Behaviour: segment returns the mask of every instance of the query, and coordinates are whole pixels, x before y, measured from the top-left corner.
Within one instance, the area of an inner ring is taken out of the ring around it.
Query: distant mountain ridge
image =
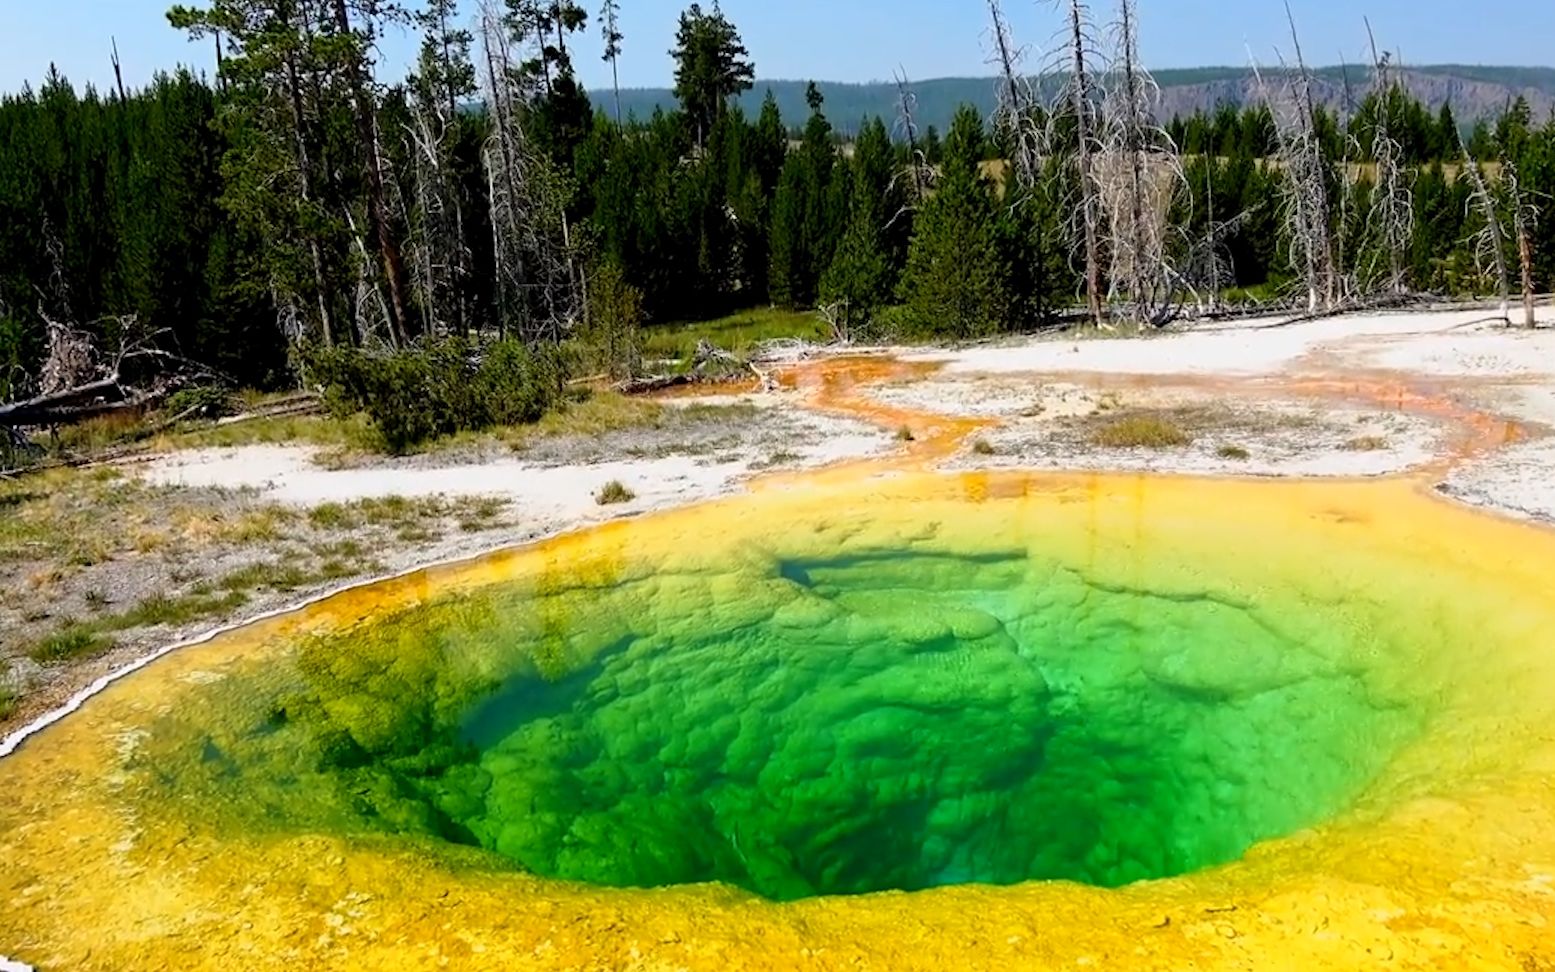
[[[1495,117],[1519,95],[1527,100],[1538,122],[1555,112],[1555,68],[1452,65],[1408,66],[1399,73],[1411,93],[1434,111],[1449,101],[1460,123]],[[1162,94],[1162,114],[1165,119],[1213,110],[1224,102],[1240,106],[1259,99],[1257,83],[1249,68],[1207,67],[1153,72]],[[992,78],[942,78],[912,82],[919,126],[926,129],[931,124],[944,133],[958,105],[968,102],[987,115],[995,106],[995,84]],[[891,121],[896,115],[897,89],[893,82],[846,83],[817,81],[826,99],[826,113],[836,127],[848,133],[857,129],[860,120],[877,115]],[[1369,66],[1351,65],[1315,68],[1314,96],[1327,108],[1339,108],[1348,100],[1361,101],[1372,80]],[[753,119],[770,89],[776,98],[786,122],[795,126],[809,113],[804,98],[807,81],[762,80],[740,98],[745,113]],[[671,109],[677,104],[670,88],[635,88],[621,90],[622,110],[645,120],[656,108]],[[589,92],[597,107],[610,109],[613,103],[609,89]],[[1266,82],[1280,73],[1277,69],[1264,71]]]

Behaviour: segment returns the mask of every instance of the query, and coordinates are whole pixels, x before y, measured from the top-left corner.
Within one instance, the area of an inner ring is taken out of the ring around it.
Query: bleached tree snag
[[[418,98],[413,104],[407,137],[415,175],[415,205],[406,222],[411,234],[406,243],[411,263],[416,269],[416,284],[429,333],[467,333],[463,291],[464,282],[471,259],[465,240],[462,213],[447,145],[450,123],[439,100]]]
[[[1503,158],[1501,180],[1512,222],[1512,232],[1518,247],[1525,327],[1532,328],[1536,327],[1536,310],[1533,277],[1533,258],[1532,235],[1539,214],[1537,208],[1525,198],[1515,163],[1510,158]]]
[[[504,18],[490,0],[482,3],[480,31],[486,66],[484,89],[492,129],[482,153],[487,174],[499,331],[505,334],[511,326],[525,342],[557,342],[571,329],[581,314],[583,283],[576,269],[571,236],[565,213],[566,198],[563,183],[543,156],[532,149],[521,124],[530,109],[510,43]]]
[[[308,144],[302,82],[296,51],[288,47],[285,56],[285,73],[293,152],[298,164],[298,186],[304,209],[312,211],[318,175]],[[325,271],[323,255],[317,234],[311,233],[307,236],[322,340],[326,348],[334,344],[334,330],[331,306],[333,302],[332,285]],[[309,28],[304,18],[297,28],[305,38]],[[283,328],[289,335],[297,331],[294,324],[290,330]]]
[[[1289,237],[1292,266],[1300,275],[1307,292],[1308,314],[1330,311],[1335,302],[1334,258],[1330,204],[1322,152],[1315,128],[1315,108],[1311,92],[1311,80],[1302,57],[1293,17],[1287,5],[1287,15],[1296,46],[1297,70],[1285,70],[1286,86],[1279,98],[1271,93],[1255,60],[1252,64],[1255,80],[1275,122],[1278,156],[1284,176],[1282,183],[1283,215]]]
[[[102,367],[95,343],[91,336],[84,332],[49,318],[40,308],[40,316],[45,320],[47,333],[47,352],[39,375],[38,388],[43,397],[66,394],[69,390],[83,386],[102,376]]]
[[[119,345],[111,360],[104,360],[90,334],[44,316],[50,333],[50,350],[38,379],[39,395],[24,400],[0,405],[0,428],[58,426],[102,415],[135,409],[162,399],[173,389],[196,379],[213,377],[208,370],[176,354],[157,348],[153,342],[164,332],[143,333],[134,317],[105,319],[102,323],[119,334]]]
[[[1499,318],[1510,325],[1510,284],[1505,250],[1506,236],[1494,197],[1477,160],[1472,156],[1459,132],[1459,146],[1463,157],[1464,175],[1471,180],[1472,187],[1469,205],[1478,208],[1484,225],[1474,236],[1476,260],[1483,271],[1487,263],[1494,270],[1499,300]]]
[[[1294,101],[1298,110],[1298,147],[1300,192],[1309,199],[1305,207],[1308,223],[1304,231],[1306,246],[1312,266],[1312,283],[1314,292],[1321,295],[1321,308],[1326,311],[1334,306],[1336,298],[1336,286],[1333,242],[1330,221],[1331,209],[1321,143],[1315,128],[1316,108],[1312,93],[1312,80],[1305,61],[1293,15],[1287,0],[1285,6],[1297,66]]]
[[[1067,16],[1063,43],[1057,46],[1058,55],[1067,63],[1067,77],[1049,114],[1049,144],[1073,161],[1077,201],[1069,227],[1072,241],[1082,250],[1085,293],[1089,317],[1095,326],[1104,328],[1101,243],[1101,223],[1103,216],[1099,202],[1094,165],[1097,135],[1094,115],[1100,98],[1093,72],[1103,61],[1088,6],[1083,0],[1053,0]],[[1062,138],[1057,129],[1066,110],[1075,127],[1074,139]]]
[[[1042,134],[1038,128],[1037,97],[1028,79],[1022,75],[1020,68],[1026,52],[1016,44],[999,0],[988,0],[991,23],[990,32],[993,49],[992,61],[998,72],[998,87],[994,126],[1008,135],[1012,169],[1020,197],[1033,191],[1038,181],[1043,156]]]
[[[1369,20],[1365,20],[1375,71],[1374,87],[1377,109],[1371,152],[1377,168],[1377,176],[1372,189],[1368,222],[1386,252],[1389,271],[1385,289],[1395,295],[1406,293],[1405,257],[1413,235],[1414,224],[1413,197],[1406,184],[1402,164],[1402,147],[1390,129],[1391,109],[1401,90],[1391,71],[1391,56],[1387,53],[1379,54]]]
[[[909,80],[904,72],[897,70],[896,83],[898,93],[896,131],[907,144],[909,160],[906,173],[911,187],[905,206],[888,221],[887,226],[894,225],[896,221],[922,204],[927,197],[934,182],[934,171],[920,147],[918,127],[916,121],[916,96],[911,89]]]
[[[1135,0],[1119,0],[1117,20],[1111,25],[1113,75],[1106,87],[1101,145],[1096,165],[1101,207],[1106,217],[1105,245],[1111,264],[1109,299],[1122,299],[1139,322],[1158,326],[1168,321],[1174,310],[1174,282],[1181,278],[1171,264],[1169,252],[1170,216],[1175,197],[1187,184],[1176,148],[1167,132],[1155,121],[1160,91],[1139,58]]]
[[[345,0],[333,0],[332,9],[335,30],[343,43],[348,39],[351,46],[344,61],[352,106],[352,114],[363,153],[369,226],[380,257],[387,288],[392,340],[402,346],[408,339],[406,320],[407,308],[404,265],[399,243],[392,228],[375,100],[369,91],[370,69],[363,51],[371,39],[360,37],[352,27]]]

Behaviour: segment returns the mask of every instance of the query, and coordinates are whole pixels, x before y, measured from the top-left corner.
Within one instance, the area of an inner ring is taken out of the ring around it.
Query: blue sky
[[[899,64],[914,78],[987,73],[986,0],[724,0],[722,7],[743,34],[761,77],[859,81],[888,78]],[[1555,0],[1482,0],[1466,3],[1443,0],[1292,0],[1308,59],[1317,64],[1360,58],[1366,49],[1362,13],[1369,15],[1383,47],[1400,50],[1406,61],[1555,66]],[[0,0],[0,90],[13,90],[42,76],[52,60],[74,81],[111,84],[110,39],[116,36],[129,84],[143,83],[155,70],[182,62],[209,69],[213,58],[209,46],[192,46],[165,24],[166,0]],[[1139,0],[1145,61],[1154,68],[1246,63],[1248,46],[1263,61],[1272,61],[1274,47],[1288,44],[1281,0]],[[621,64],[623,86],[665,85],[671,77],[670,47],[681,0],[622,0],[625,51]],[[1005,0],[1020,40],[1036,49],[1049,40],[1058,20],[1049,5],[1032,0]],[[599,61],[599,43],[591,22],[589,36],[580,42],[579,69],[589,87],[608,87],[609,69]],[[397,75],[413,47],[404,39],[386,43],[386,68]],[[1099,13],[1109,0],[1092,0]],[[579,0],[595,9],[599,0]]]

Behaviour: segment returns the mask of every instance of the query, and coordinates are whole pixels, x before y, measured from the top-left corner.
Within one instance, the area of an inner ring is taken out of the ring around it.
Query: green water
[[[1421,724],[1419,714],[1378,688],[1348,641],[1369,633],[1218,594],[1172,586],[1161,592],[1102,582],[1026,551],[868,550],[830,559],[734,558],[719,572],[639,576],[610,585],[513,586],[423,605],[350,633],[296,646],[284,662],[210,686],[208,707],[166,715],[154,732],[158,781],[198,817],[245,832],[317,830],[485,849],[491,865],[615,887],[722,881],[773,898],[1061,878],[1110,887],[1233,861],[1257,841],[1291,832],[1343,809]]]

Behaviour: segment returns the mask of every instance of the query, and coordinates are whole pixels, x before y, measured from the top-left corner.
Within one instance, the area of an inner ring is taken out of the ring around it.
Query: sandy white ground
[[[1469,374],[1475,358],[1493,350],[1495,363],[1519,360],[1519,345],[1555,346],[1547,335],[1503,330],[1487,335],[1471,331],[1488,320],[1482,310],[1344,316],[1283,326],[1278,319],[1245,321],[1143,338],[1044,340],[955,351],[930,351],[910,355],[911,360],[942,361],[949,374],[1065,373],[1082,372],[1127,375],[1261,376],[1290,374],[1294,370],[1323,370],[1317,366],[1302,367],[1303,360],[1319,352],[1341,352],[1349,345],[1385,348],[1393,368],[1445,374]],[[1465,331],[1475,346],[1464,355],[1454,353]],[[1542,308],[1540,323],[1555,323],[1555,309]]]
[[[257,489],[268,499],[303,506],[391,496],[492,496],[511,502],[513,515],[521,519],[583,523],[626,512],[640,512],[703,500],[731,492],[745,479],[767,468],[803,469],[874,455],[893,448],[889,435],[867,424],[812,412],[798,412],[788,418],[794,427],[779,437],[753,433],[729,449],[702,456],[627,457],[565,465],[514,458],[447,464],[428,463],[421,458],[351,469],[326,469],[313,461],[318,451],[312,447],[259,445],[174,453],[142,466],[141,475],[159,485]],[[604,509],[594,500],[602,487],[616,480],[635,494],[635,500]],[[762,407],[775,407],[769,398]]]
[[[939,373],[924,380],[876,387],[869,394],[884,403],[936,414],[980,417],[992,423],[982,437],[993,454],[965,452],[945,464],[947,468],[1132,469],[1178,473],[1271,476],[1372,476],[1398,473],[1426,464],[1442,453],[1447,430],[1436,421],[1365,402],[1296,401],[1277,387],[1289,379],[1392,375],[1405,382],[1430,383],[1438,394],[1520,423],[1532,439],[1453,470],[1443,490],[1467,501],[1526,516],[1555,518],[1554,445],[1544,439],[1555,430],[1555,330],[1526,331],[1489,323],[1482,309],[1340,317],[1283,326],[1277,320],[1240,322],[1145,338],[1032,339],[964,349],[908,352],[903,358],[941,363]],[[144,466],[143,476],[161,484],[255,488],[274,500],[303,506],[393,495],[484,495],[507,499],[517,516],[549,533],[627,512],[644,512],[725,495],[773,462],[774,440],[755,435],[713,455],[617,456],[563,464],[506,456],[449,464],[416,460],[356,469],[322,469],[307,447],[257,446],[174,454]],[[783,468],[802,469],[881,454],[894,445],[879,428],[810,411],[792,393],[744,399],[797,425],[780,452]],[[1173,449],[1105,449],[1086,443],[1086,428],[1129,411],[1192,408],[1197,403],[1228,410],[1197,430],[1191,445]],[[600,509],[593,496],[612,479],[624,483],[638,497],[625,507]],[[1540,321],[1555,324],[1555,308],[1543,308]]]

